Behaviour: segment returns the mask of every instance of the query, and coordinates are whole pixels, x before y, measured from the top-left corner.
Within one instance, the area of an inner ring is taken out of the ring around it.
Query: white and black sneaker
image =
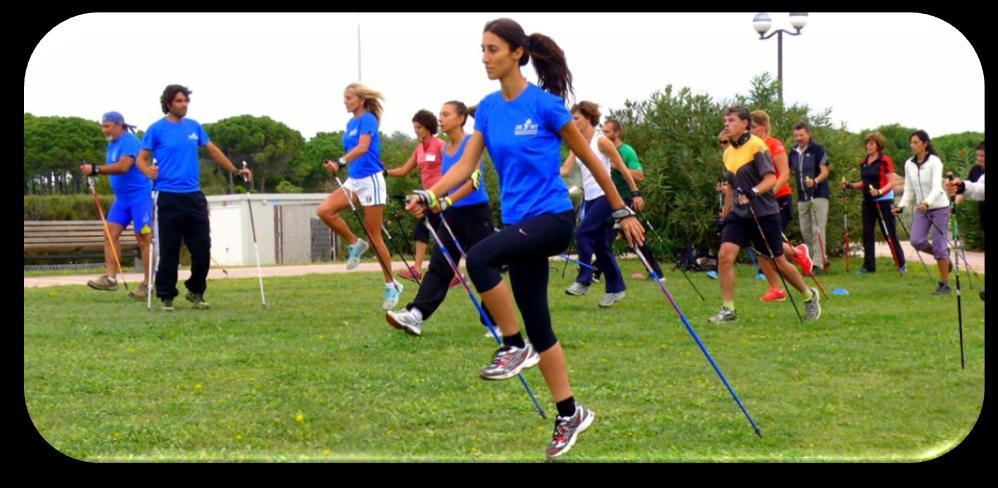
[[[488,380],[500,380],[509,378],[515,376],[523,370],[534,366],[539,363],[539,355],[534,349],[530,343],[526,343],[524,348],[520,348],[504,345],[497,350],[491,364],[483,368],[480,374],[483,379]]]
[[[386,312],[386,321],[392,326],[398,329],[403,330],[410,335],[421,336],[421,328],[423,321],[420,315],[416,311],[404,309],[398,312],[392,311]]]
[[[552,439],[545,453],[548,458],[553,458],[563,455],[571,449],[580,433],[588,429],[595,419],[595,414],[590,410],[579,403],[576,403],[576,409],[574,414],[569,417],[557,416],[555,423],[555,427],[552,435]]]
[[[819,319],[821,312],[821,308],[819,302],[819,295],[818,290],[814,288],[810,288],[812,299],[804,302],[806,313],[806,320],[813,321]]]
[[[737,321],[737,316],[734,310],[729,309],[726,307],[722,306],[720,310],[713,316],[708,319],[711,322],[716,324],[731,323]]]

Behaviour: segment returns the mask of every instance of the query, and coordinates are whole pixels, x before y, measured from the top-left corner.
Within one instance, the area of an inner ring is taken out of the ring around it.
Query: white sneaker
[[[404,288],[402,284],[394,280],[393,283],[389,283],[385,285],[385,296],[383,304],[383,310],[388,311],[392,309],[397,303]]]
[[[361,256],[369,249],[368,243],[362,239],[359,239],[355,244],[347,246],[348,252],[348,258],[346,268],[348,270],[354,269],[359,265]]]
[[[615,303],[621,301],[625,296],[625,291],[614,293],[605,293],[604,297],[599,301],[599,307],[603,308],[607,308],[611,307]]]
[[[423,321],[414,311],[405,309],[398,312],[390,311],[386,312],[386,319],[389,324],[398,329],[403,330],[410,335],[421,336],[421,328]]]
[[[573,282],[569,287],[565,289],[565,293],[569,295],[580,296],[585,295],[589,290],[589,285],[584,285],[578,282]]]

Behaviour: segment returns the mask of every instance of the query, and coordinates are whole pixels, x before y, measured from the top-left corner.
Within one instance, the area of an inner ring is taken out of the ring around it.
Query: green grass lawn
[[[554,406],[538,368],[524,374],[550,417],[541,420],[518,381],[484,382],[477,377],[497,346],[484,333],[465,291],[456,287],[417,339],[387,326],[381,310],[382,286],[376,273],[348,273],[266,279],[268,309],[261,309],[256,278],[210,281],[210,311],[193,311],[181,297],[172,315],[129,300],[124,292],[95,292],[84,286],[24,289],[24,396],[34,424],[48,443],[67,455],[89,461],[154,460],[351,461],[541,461],[553,426]],[[923,271],[911,267],[904,279],[891,272],[890,260],[881,260],[876,275],[843,274],[841,261],[833,261],[833,275],[819,277],[827,289],[844,288],[851,294],[824,300],[820,321],[799,325],[789,302],[764,304],[756,300],[766,289],[747,266],[739,267],[738,323],[715,326],[705,320],[720,307],[719,283],[698,272],[690,275],[708,300],[702,303],[679,272],[668,272],[668,287],[765,435],[758,438],[656,285],[628,278],[641,265],[632,259],[622,263],[629,288],[626,299],[609,310],[598,309],[602,283],[582,298],[563,294],[575,275],[561,276],[562,263],[553,260],[549,293],[555,330],[564,347],[576,398],[594,410],[598,419],[563,459],[569,461],[915,461],[935,458],[958,444],[975,425],[983,400],[983,303],[963,279],[963,305],[967,368],[961,371],[955,298],[930,296],[933,288]],[[406,281],[403,302],[415,297],[416,286]]]

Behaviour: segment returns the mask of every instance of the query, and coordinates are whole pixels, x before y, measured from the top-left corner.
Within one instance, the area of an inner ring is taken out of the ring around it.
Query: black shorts
[[[759,233],[759,228],[751,217],[741,217],[732,212],[725,218],[722,233],[722,243],[728,242],[736,244],[742,248],[750,245],[758,255],[768,257],[770,248],[766,246],[767,240],[775,257],[783,255],[782,236],[780,225],[780,214],[769,215],[758,218],[759,224],[765,234],[765,241]]]
[[[423,224],[421,220],[416,220],[413,232],[413,240],[424,243],[428,243],[430,238],[429,232]],[[428,211],[424,213],[427,217],[432,227],[437,230],[440,224],[440,218],[438,214]]]

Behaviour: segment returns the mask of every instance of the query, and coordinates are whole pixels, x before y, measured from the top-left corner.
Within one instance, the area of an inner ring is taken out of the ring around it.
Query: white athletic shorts
[[[356,195],[361,205],[365,207],[377,205],[385,205],[387,198],[387,191],[385,179],[382,171],[368,176],[356,179],[348,177],[343,186],[346,191],[347,189],[348,196],[352,193]]]

